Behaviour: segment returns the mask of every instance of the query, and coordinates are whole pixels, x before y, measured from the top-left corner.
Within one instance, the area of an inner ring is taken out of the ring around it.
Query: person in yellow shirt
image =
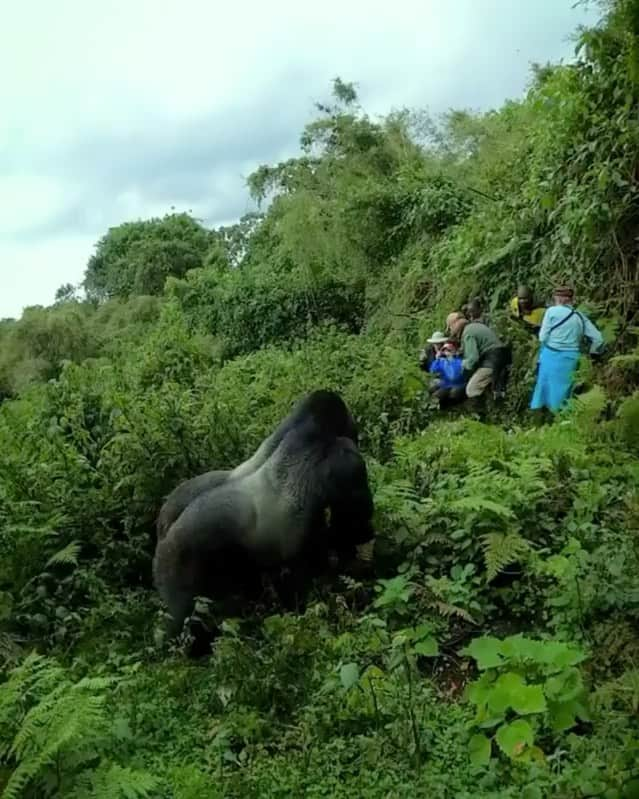
[[[510,302],[510,312],[512,317],[521,321],[533,332],[538,332],[541,327],[546,308],[535,300],[532,290],[528,286],[522,285],[518,287],[517,294]]]

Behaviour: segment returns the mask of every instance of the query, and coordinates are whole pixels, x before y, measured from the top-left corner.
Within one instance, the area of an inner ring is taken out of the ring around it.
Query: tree
[[[101,300],[110,297],[127,297],[131,295],[152,295],[162,293],[166,279],[170,275],[182,277],[190,270],[201,266],[215,236],[188,214],[170,214],[162,218],[126,223],[110,229],[97,245],[95,254],[89,259],[84,282],[89,297]]]
[[[56,290],[55,297],[55,303],[59,304],[72,301],[78,299],[77,292],[77,288],[70,283],[64,283]]]

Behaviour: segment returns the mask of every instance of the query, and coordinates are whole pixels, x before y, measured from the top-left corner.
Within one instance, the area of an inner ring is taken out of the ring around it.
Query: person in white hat
[[[420,350],[419,361],[420,368],[424,371],[429,372],[431,365],[435,359],[441,355],[441,351],[443,347],[450,339],[441,331],[435,331],[425,344],[429,345]]]

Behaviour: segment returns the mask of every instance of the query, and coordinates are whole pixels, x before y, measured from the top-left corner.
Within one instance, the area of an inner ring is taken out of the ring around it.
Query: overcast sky
[[[527,85],[530,63],[571,57],[574,49],[569,37],[579,23],[592,20],[583,7],[573,8],[574,0],[323,0],[307,4],[288,0],[224,3],[207,0],[25,0],[10,3],[4,0],[0,34],[0,317],[19,315],[25,305],[51,303],[58,285],[80,282],[94,243],[110,226],[175,210],[190,210],[207,224],[229,223],[251,208],[244,180],[256,166],[296,154],[302,127],[313,114],[313,101],[329,99],[332,77],[357,82],[362,106],[374,116],[404,105],[439,113],[451,107],[486,109],[499,106],[505,98],[520,96]]]

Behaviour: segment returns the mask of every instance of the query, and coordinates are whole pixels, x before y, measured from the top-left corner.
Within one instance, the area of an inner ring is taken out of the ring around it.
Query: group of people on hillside
[[[474,297],[459,311],[451,312],[447,317],[445,332],[435,331],[420,354],[420,367],[436,378],[430,389],[442,408],[457,404],[467,399],[479,399],[491,386],[496,399],[503,398],[512,364],[512,350],[486,322],[479,299]],[[602,334],[586,315],[574,307],[574,289],[563,284],[553,290],[553,303],[548,307],[536,300],[531,289],[526,286],[520,286],[509,307],[511,317],[517,320],[538,337],[540,344],[536,382],[530,404],[531,409],[547,409],[556,413],[570,395],[583,343],[588,342],[590,355],[595,357],[601,353],[604,344]]]

